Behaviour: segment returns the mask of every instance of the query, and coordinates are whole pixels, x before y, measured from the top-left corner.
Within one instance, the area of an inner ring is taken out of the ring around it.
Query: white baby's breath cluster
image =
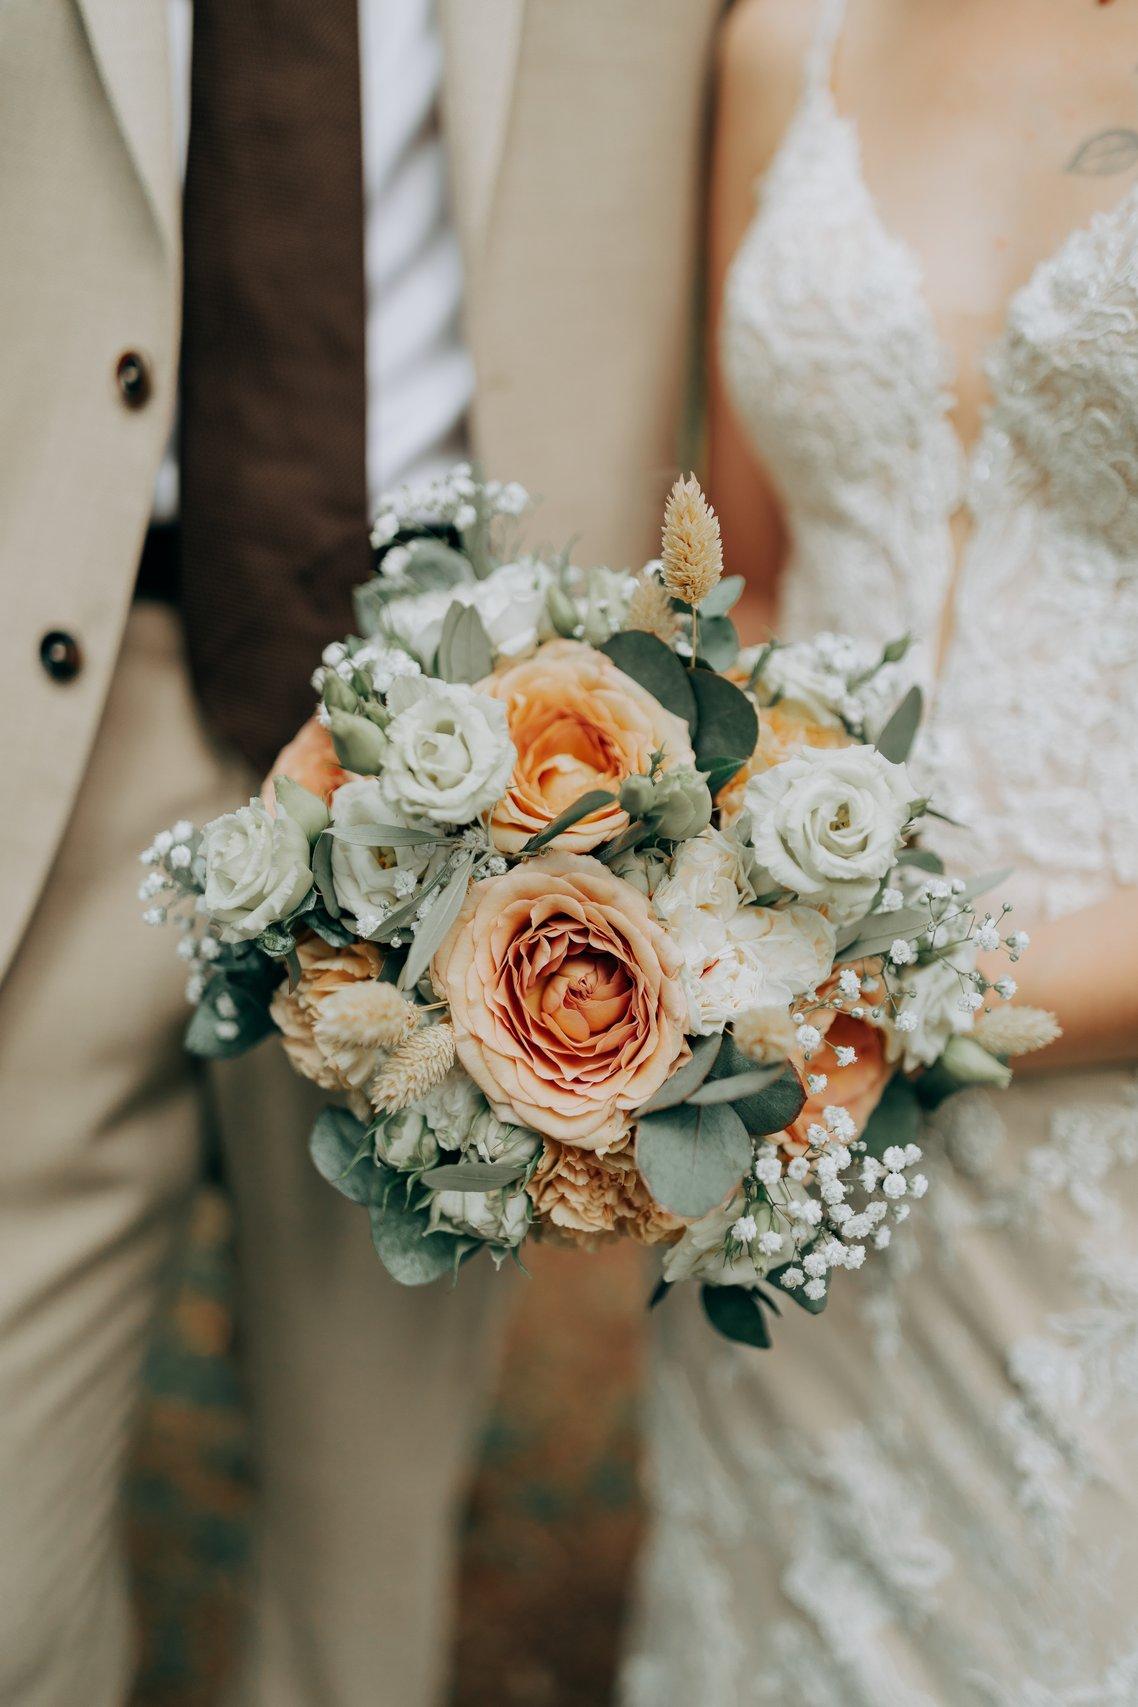
[[[330,1183],[368,1207],[377,1254],[399,1281],[438,1279],[484,1247],[498,1263],[535,1234],[588,1244],[624,1233],[662,1247],[664,1280],[735,1288],[757,1312],[778,1292],[817,1311],[837,1270],[857,1270],[924,1194],[920,1108],[964,1084],[1007,1082],[1009,1056],[1053,1041],[1052,1016],[1011,1007],[1026,936],[916,843],[926,810],[903,759],[917,719],[899,676],[907,642],[873,648],[833,634],[741,654],[729,614],[743,583],[725,574],[718,520],[694,477],[675,482],[665,513],[660,557],[635,574],[522,552],[515,534],[527,493],[460,467],[384,499],[372,536],[376,573],[356,594],[357,633],[327,645],[312,680],[318,702],[260,796],[198,828],[181,820],[145,849],[140,894],[148,923],[177,921],[191,1002],[190,1046],[204,1055],[235,1054],[275,1028],[294,1066],[336,1098],[313,1130],[312,1157]],[[738,1320],[732,1298],[721,1296],[716,1325]]]

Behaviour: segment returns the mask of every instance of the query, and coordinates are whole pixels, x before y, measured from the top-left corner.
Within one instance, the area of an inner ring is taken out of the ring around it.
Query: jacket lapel
[[[103,86],[157,224],[167,244],[173,249],[178,242],[179,200],[172,131],[167,0],[76,0]]]
[[[527,0],[440,0],[439,13],[443,40],[445,132],[448,139],[456,221],[468,256],[477,254],[485,240],[508,129]]]

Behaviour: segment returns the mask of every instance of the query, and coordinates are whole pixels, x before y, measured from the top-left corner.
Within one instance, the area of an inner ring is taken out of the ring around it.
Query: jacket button
[[[74,679],[81,670],[83,661],[81,649],[76,639],[66,631],[49,631],[41,640],[39,654],[42,666],[48,675],[57,682],[66,683]]]
[[[120,356],[116,368],[116,381],[124,404],[130,409],[139,409],[148,401],[152,389],[150,369],[146,359],[137,351],[127,351]]]

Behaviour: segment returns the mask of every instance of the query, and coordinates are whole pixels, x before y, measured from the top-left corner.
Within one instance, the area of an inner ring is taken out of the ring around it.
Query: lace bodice
[[[799,109],[760,188],[756,213],[728,275],[720,356],[734,403],[782,498],[792,540],[780,630],[791,639],[828,626],[883,640],[907,627],[923,644],[917,667],[933,686],[935,641],[949,602],[951,640],[937,680],[924,756],[941,808],[970,826],[953,858],[1016,866],[1022,900],[1049,913],[1070,910],[1138,878],[1138,186],[1063,243],[1015,295],[985,365],[991,399],[978,443],[966,458],[951,421],[953,362],[935,326],[914,253],[884,226],[863,177],[856,126],[836,109],[830,66],[846,0],[823,0]],[[955,566],[950,521],[961,504],[971,512],[972,532]]]

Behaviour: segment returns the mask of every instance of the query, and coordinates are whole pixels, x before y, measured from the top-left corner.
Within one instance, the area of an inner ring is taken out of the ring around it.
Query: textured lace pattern
[[[1104,1071],[1015,1087],[996,1102],[976,1092],[946,1103],[927,1149],[935,1184],[908,1239],[895,1239],[887,1272],[840,1285],[822,1319],[785,1314],[769,1358],[715,1340],[693,1300],[677,1295],[660,1311],[649,1459],[654,1516],[622,1698],[627,1707],[746,1707],[1135,1707],[1138,1690],[1138,1104],[1130,1075]],[[737,408],[782,497],[792,541],[780,630],[792,639],[831,627],[883,642],[907,627],[922,641],[917,667],[935,693],[920,766],[941,807],[970,828],[943,834],[955,864],[1014,867],[1023,917],[1067,912],[1138,880],[1138,187],[1063,244],[1016,295],[986,365],[992,397],[978,445],[966,459],[951,423],[952,375],[912,252],[885,229],[863,179],[856,128],[836,110],[828,73],[844,0],[823,0],[804,92],[728,278],[720,359]],[[965,503],[973,526],[957,566],[950,520]],[[934,682],[934,643],[950,599],[952,641]]]

